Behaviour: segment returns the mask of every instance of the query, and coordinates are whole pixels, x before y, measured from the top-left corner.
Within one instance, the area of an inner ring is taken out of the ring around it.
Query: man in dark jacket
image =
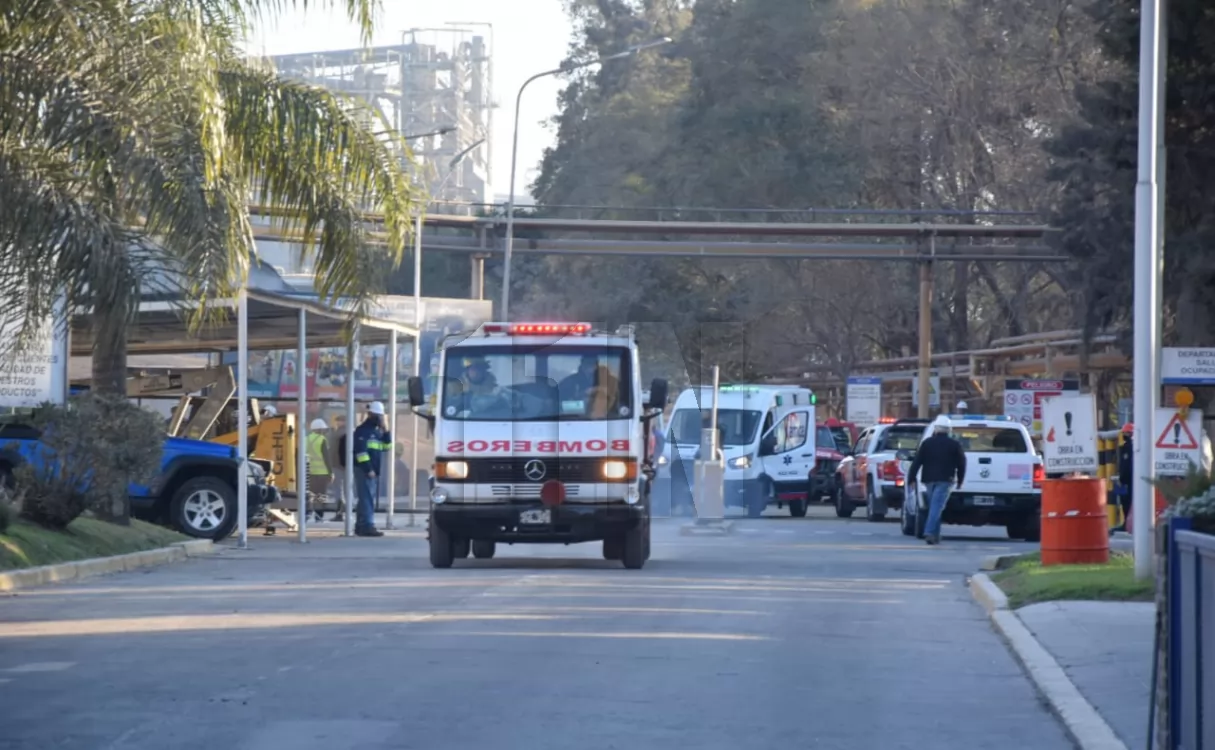
[[[907,482],[916,481],[917,471],[920,475],[920,482],[928,496],[929,510],[925,525],[925,539],[928,545],[939,545],[942,514],[956,476],[956,486],[960,488],[964,480],[966,465],[965,453],[960,444],[949,435],[949,427],[944,424],[936,424],[932,435],[921,443],[907,474]]]
[[[1134,450],[1132,438],[1133,432],[1133,424],[1127,423],[1122,430],[1124,441],[1118,450],[1119,482],[1120,486],[1118,490],[1123,514],[1122,522],[1117,529],[1125,532],[1127,521],[1131,517],[1133,493],[1133,462]]]
[[[369,405],[365,420],[353,431],[354,483],[358,502],[356,512],[355,534],[359,536],[372,537],[383,536],[383,532],[376,529],[374,524],[376,507],[377,481],[382,465],[382,455],[392,448],[391,435],[384,427],[385,415],[383,404],[377,401]],[[345,469],[346,451],[346,438],[344,434],[339,442],[341,460]]]

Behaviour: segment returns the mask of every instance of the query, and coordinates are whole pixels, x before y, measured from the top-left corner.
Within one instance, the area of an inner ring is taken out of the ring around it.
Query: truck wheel
[[[1036,542],[1040,541],[1040,517],[1036,514],[1021,517],[1007,524],[1006,528],[1010,539],[1022,539],[1029,542]]]
[[[468,539],[463,539],[453,538],[452,541],[453,556],[457,559],[463,559],[468,558],[471,550],[471,541]]]
[[[842,484],[837,483],[835,488],[834,497],[834,506],[837,517],[842,518],[849,518],[853,515],[854,509],[850,501],[845,495]]]
[[[866,514],[868,522],[882,522],[885,520],[886,510],[884,502],[878,498],[871,482],[867,482],[866,489]]]
[[[649,524],[642,522],[624,534],[621,559],[625,569],[641,569],[646,562],[648,550]]]
[[[900,509],[900,521],[901,531],[904,536],[915,536],[915,522],[913,518],[908,515],[905,501],[904,507]]]
[[[496,549],[496,543],[492,540],[473,540],[471,550],[474,557],[478,559],[493,559]]]
[[[928,509],[921,508],[917,501],[913,524],[914,536],[918,539],[924,539]]]
[[[790,515],[793,517],[801,518],[806,516],[807,510],[807,505],[808,501],[805,499],[794,499],[789,502],[789,507]]]
[[[604,559],[610,561],[618,561],[622,559],[623,555],[624,539],[619,536],[603,539],[603,547],[602,554]]]
[[[431,565],[435,568],[450,568],[454,562],[455,556],[454,544],[451,536],[436,523],[432,514],[429,525],[429,552]]]
[[[191,537],[219,541],[232,533],[238,522],[237,516],[238,504],[236,488],[226,481],[214,476],[200,476],[187,480],[173,495],[170,508],[170,518],[174,528]]]

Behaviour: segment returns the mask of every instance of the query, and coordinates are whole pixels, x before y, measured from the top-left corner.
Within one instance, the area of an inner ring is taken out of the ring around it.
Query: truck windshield
[[[1020,430],[1008,428],[982,427],[965,427],[953,426],[952,431],[952,437],[960,442],[963,448],[967,452],[1004,453],[1029,453],[1029,449]]]
[[[760,411],[731,409],[719,409],[717,417],[720,436],[720,446],[748,446],[754,439],[762,415]],[[685,445],[700,445],[701,429],[710,427],[711,411],[696,409],[679,409],[672,415],[670,435],[673,442]]]
[[[630,349],[623,347],[594,347],[582,346],[501,344],[482,346],[458,346],[445,351],[441,412],[443,419],[473,421],[577,421],[633,418],[632,378]]]

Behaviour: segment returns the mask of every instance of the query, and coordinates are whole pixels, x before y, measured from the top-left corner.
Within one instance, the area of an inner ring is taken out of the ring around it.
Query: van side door
[[[813,415],[808,405],[800,405],[777,411],[773,427],[761,437],[759,454],[763,472],[779,484],[806,483],[815,461],[815,436],[813,426]]]

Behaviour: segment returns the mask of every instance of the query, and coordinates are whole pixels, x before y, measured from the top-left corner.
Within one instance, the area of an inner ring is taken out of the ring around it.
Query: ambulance
[[[649,486],[653,475],[648,434],[667,397],[667,383],[659,378],[650,383],[649,398],[643,398],[635,334],[628,325],[612,332],[596,330],[588,323],[494,323],[485,323],[470,334],[455,334],[441,344],[437,395],[430,407],[420,380],[409,380],[409,397],[416,413],[431,422],[435,445],[429,531],[430,562],[434,568],[448,568],[460,557],[493,558],[497,544],[602,542],[603,559],[619,561],[628,569],[641,569],[650,556]]]
[[[769,505],[787,505],[792,516],[805,517],[817,460],[816,399],[814,392],[802,387],[732,384],[719,387],[717,417],[720,447],[725,462],[724,487],[726,507],[743,507],[749,516],[758,518]],[[708,427],[711,421],[712,387],[691,387],[679,395],[672,410],[666,442],[666,453],[659,461],[664,490],[670,492],[671,504],[676,507],[691,500],[694,461],[699,452],[702,429]]]

